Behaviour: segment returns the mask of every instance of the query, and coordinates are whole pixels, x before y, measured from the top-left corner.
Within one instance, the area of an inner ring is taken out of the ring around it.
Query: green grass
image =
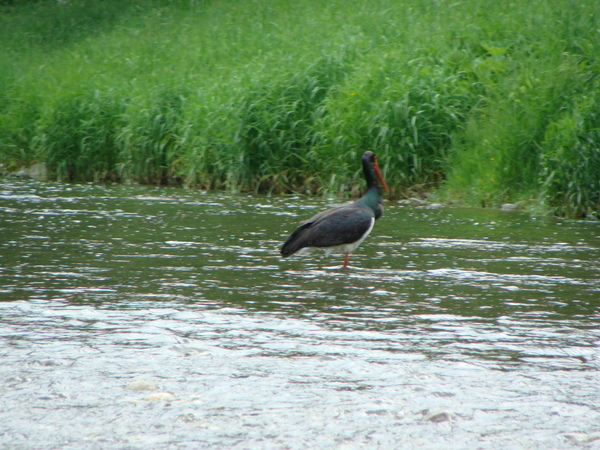
[[[600,139],[598,109],[600,102],[600,20],[596,1],[556,0],[523,2],[415,0],[390,0],[330,2],[160,0],[122,2],[81,0],[64,2],[14,0],[0,4],[0,164],[10,171],[37,161],[46,161],[51,178],[76,181],[120,181],[191,186],[236,191],[358,194],[363,185],[358,160],[365,149],[375,150],[396,198],[414,191],[434,191],[442,199],[487,206],[516,201],[570,216],[597,215],[600,209]]]

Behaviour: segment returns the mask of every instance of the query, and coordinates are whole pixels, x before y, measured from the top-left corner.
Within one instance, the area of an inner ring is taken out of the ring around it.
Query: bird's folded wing
[[[354,242],[360,239],[370,228],[373,220],[373,212],[368,208],[352,206],[343,206],[326,211],[317,215],[299,227],[288,239],[282,248],[282,253],[287,254],[291,254],[305,247],[327,247],[345,244]]]

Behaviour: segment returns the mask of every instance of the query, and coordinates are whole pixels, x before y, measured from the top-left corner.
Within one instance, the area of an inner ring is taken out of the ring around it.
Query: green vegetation
[[[414,191],[428,191],[443,199],[488,206],[514,201],[567,216],[598,215],[600,208],[600,16],[596,0],[533,0],[525,2],[416,0],[333,1],[233,0],[214,2],[206,0],[107,0],[29,1],[0,2],[0,162],[7,171],[43,160],[51,177],[63,180],[186,184],[202,188],[264,192],[355,193],[363,187],[358,159],[366,148],[376,152],[395,197]]]

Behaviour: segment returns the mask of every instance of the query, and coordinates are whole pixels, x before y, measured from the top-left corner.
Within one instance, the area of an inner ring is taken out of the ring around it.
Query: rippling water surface
[[[262,197],[143,187],[48,184],[0,180],[0,448],[343,448],[600,448],[600,223],[572,222],[485,210],[415,208],[391,202],[369,238],[351,257],[351,270],[340,272],[342,258],[309,253],[282,260],[277,248],[300,221],[331,205],[332,201],[298,197]]]

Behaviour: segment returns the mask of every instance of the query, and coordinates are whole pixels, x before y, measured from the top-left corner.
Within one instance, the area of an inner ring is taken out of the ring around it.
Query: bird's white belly
[[[368,229],[360,239],[352,243],[337,245],[339,246],[326,247],[324,249],[327,256],[331,254],[343,254],[350,253],[355,250],[370,233],[373,228],[375,222],[375,218],[371,218],[371,223]]]

